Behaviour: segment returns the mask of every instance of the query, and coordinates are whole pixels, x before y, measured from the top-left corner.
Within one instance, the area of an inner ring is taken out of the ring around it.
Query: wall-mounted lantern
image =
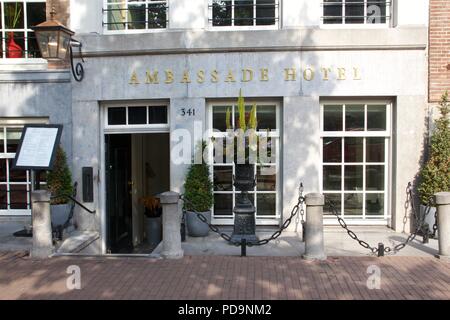
[[[80,82],[84,77],[84,69],[81,63],[77,63],[74,67],[72,47],[78,47],[82,61],[84,61],[81,55],[81,43],[78,41],[71,38],[75,33],[53,18],[56,13],[55,8],[52,8],[51,14],[51,19],[31,28],[35,33],[37,41],[42,57],[48,61],[53,66],[67,66],[67,61],[69,58],[73,75],[76,81]]]

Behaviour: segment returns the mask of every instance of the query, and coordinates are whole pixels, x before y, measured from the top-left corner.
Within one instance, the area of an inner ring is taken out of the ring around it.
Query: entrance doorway
[[[154,245],[148,243],[147,239],[152,235],[146,234],[145,221],[146,223],[145,208],[141,200],[145,197],[153,197],[162,192],[169,190],[170,186],[170,172],[169,133],[135,133],[133,134],[105,134],[106,202],[106,245],[108,253],[122,254],[137,253],[149,253],[154,249]]]

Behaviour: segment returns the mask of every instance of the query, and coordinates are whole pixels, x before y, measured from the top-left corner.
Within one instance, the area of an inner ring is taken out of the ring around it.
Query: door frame
[[[107,254],[107,225],[106,184],[106,163],[105,134],[126,134],[149,133],[168,133],[170,138],[170,103],[166,100],[140,100],[138,101],[126,101],[100,102],[99,106],[100,110],[100,133],[100,162],[99,166],[100,170],[99,175],[100,179],[99,186],[99,198],[100,226],[101,254],[106,255]],[[111,107],[126,107],[138,106],[167,106],[167,124],[135,125],[124,125],[111,127],[107,125],[107,109]]]

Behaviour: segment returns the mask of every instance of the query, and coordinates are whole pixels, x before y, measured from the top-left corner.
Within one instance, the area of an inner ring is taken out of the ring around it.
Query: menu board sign
[[[13,164],[13,169],[30,170],[51,170],[52,168],[56,149],[59,144],[63,126],[61,125],[25,125]]]

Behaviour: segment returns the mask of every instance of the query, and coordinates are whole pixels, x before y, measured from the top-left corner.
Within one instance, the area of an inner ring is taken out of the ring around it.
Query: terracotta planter
[[[9,58],[22,58],[23,56],[23,50],[14,40],[14,34],[15,33],[11,32],[9,33],[8,34],[7,48],[6,57]]]

